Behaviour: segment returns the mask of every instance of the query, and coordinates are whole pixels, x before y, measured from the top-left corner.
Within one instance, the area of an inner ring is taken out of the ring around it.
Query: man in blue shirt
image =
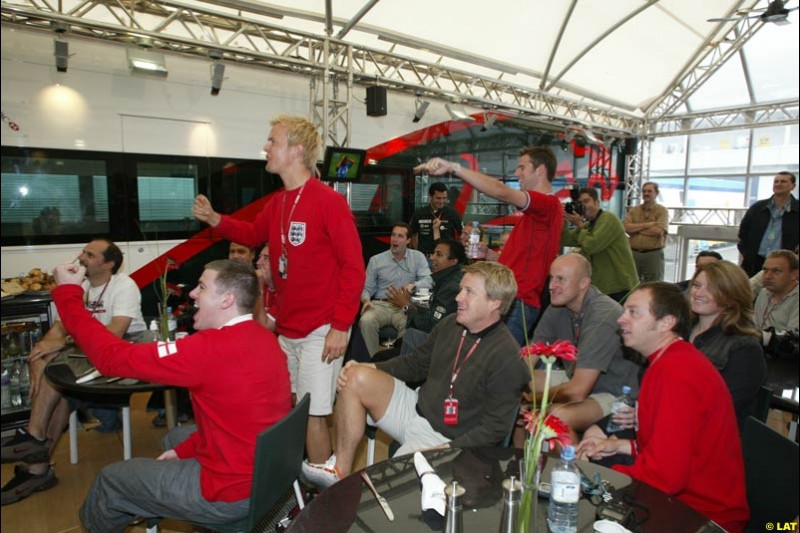
[[[738,235],[738,249],[742,256],[741,266],[750,278],[761,270],[766,256],[773,250],[782,249],[793,250],[798,244],[798,226],[800,226],[800,217],[798,213],[798,200],[791,195],[796,185],[796,176],[788,171],[781,171],[773,179],[773,197],[757,201],[749,208],[741,222]]]
[[[433,285],[430,268],[426,257],[419,251],[408,249],[411,238],[411,230],[409,225],[399,221],[392,229],[390,249],[374,256],[370,259],[366,272],[366,283],[361,297],[362,305],[362,312],[359,326],[371,358],[379,350],[379,332],[381,327],[392,325],[397,328],[399,338],[404,334],[406,325],[406,316],[402,308],[388,301],[390,287],[397,289],[403,289],[410,293],[418,289],[431,289]]]

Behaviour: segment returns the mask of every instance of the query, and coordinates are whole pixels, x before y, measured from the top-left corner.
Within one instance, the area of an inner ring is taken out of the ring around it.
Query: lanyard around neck
[[[455,382],[464,366],[471,357],[477,348],[481,340],[481,337],[478,338],[467,353],[461,365],[458,365],[467,332],[466,328],[462,334],[457,353],[457,355],[454,361],[449,390],[449,397],[452,397]]]
[[[652,367],[663,355],[668,348],[677,341],[682,340],[681,337],[676,337],[678,338],[673,339],[670,343],[659,349],[657,353],[647,367]]]
[[[89,299],[89,293],[91,289],[91,283],[85,292],[84,297],[84,302],[85,306],[91,313],[93,315],[97,313],[97,309],[102,303],[102,299],[111,280],[110,278],[105,284],[103,288],[98,297],[94,299],[90,304]]]

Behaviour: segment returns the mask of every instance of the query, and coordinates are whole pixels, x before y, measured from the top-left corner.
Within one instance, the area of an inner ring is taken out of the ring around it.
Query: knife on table
[[[393,513],[387,501],[384,497],[380,495],[371,481],[366,471],[362,471],[361,476],[364,481],[371,491],[383,510],[389,521],[393,521],[394,517]]]

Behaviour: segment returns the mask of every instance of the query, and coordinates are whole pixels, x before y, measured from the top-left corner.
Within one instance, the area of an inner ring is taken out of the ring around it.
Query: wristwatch
[[[405,304],[402,308],[405,315],[408,315],[411,308],[411,305],[409,304]]]

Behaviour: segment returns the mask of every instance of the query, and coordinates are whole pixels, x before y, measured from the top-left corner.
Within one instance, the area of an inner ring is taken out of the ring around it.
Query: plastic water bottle
[[[472,227],[470,231],[467,254],[467,257],[471,259],[477,259],[481,257],[479,243],[480,245],[481,234],[479,221],[472,221]]]
[[[11,370],[10,379],[10,389],[11,403],[12,407],[20,407],[22,403],[20,391],[20,371],[19,362],[15,361]]]
[[[7,409],[11,408],[10,383],[10,371],[4,360],[2,368],[2,372],[0,380],[2,394],[0,398],[0,404],[2,407],[2,409]]]
[[[171,307],[168,307],[167,310],[168,318],[168,322],[169,340],[175,340],[175,336],[177,331],[177,321],[173,314]]]
[[[160,340],[160,332],[159,323],[157,319],[152,319],[149,325],[149,331],[153,333],[151,334],[153,335],[155,340]]]
[[[623,406],[635,406],[635,403],[633,399],[630,395],[631,389],[629,386],[622,386],[622,393],[612,405],[612,412],[606,427],[606,433],[608,434],[618,432],[627,429],[613,421],[613,415],[617,413]]]
[[[29,395],[30,391],[30,375],[29,366],[25,360],[20,363],[20,375],[19,379],[20,383],[20,389],[21,403],[23,407],[28,408],[30,407],[30,399]]]
[[[547,519],[549,530],[553,533],[577,533],[580,491],[580,473],[574,462],[575,456],[575,448],[567,445],[561,452],[561,461],[551,472],[551,493]]]

